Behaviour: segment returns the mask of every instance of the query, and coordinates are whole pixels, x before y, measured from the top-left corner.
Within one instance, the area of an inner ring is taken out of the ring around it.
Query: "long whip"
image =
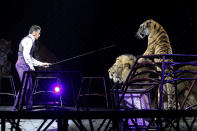
[[[100,51],[104,50],[108,48],[110,48],[115,46],[117,45],[112,45],[102,48],[92,51],[79,55],[69,58],[62,60],[51,64],[53,65],[57,64],[71,60],[77,58],[87,55]]]

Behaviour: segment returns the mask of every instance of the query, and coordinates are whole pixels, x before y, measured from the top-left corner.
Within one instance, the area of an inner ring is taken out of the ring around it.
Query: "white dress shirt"
[[[23,56],[25,61],[30,67],[35,66],[42,66],[44,63],[37,60],[33,58],[30,54],[31,49],[34,43],[35,39],[32,34],[27,35],[31,37],[27,37],[22,40],[21,43],[23,47]]]

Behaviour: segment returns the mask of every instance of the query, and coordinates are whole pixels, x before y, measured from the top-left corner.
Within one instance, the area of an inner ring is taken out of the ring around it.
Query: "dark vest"
[[[30,37],[33,43],[33,40],[30,36],[27,36],[23,38],[20,43],[19,46],[18,56],[22,56],[23,58],[23,51],[22,40],[28,37],[29,39]],[[31,57],[33,54],[33,50],[34,42],[32,46],[30,53]]]

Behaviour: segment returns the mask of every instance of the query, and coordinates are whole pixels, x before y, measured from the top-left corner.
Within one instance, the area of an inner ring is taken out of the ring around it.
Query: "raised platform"
[[[197,110],[136,110],[124,111],[108,109],[91,109],[88,111],[83,110],[83,111],[74,109],[76,108],[69,107],[61,108],[55,107],[46,109],[38,108],[33,111],[28,110],[18,111],[0,111],[1,125],[1,130],[4,131],[6,130],[6,121],[10,123],[15,129],[22,130],[20,126],[17,125],[17,121],[23,119],[30,119],[34,120],[39,119],[44,120],[39,124],[37,126],[38,129],[44,125],[47,120],[51,120],[52,121],[48,124],[48,128],[55,120],[57,123],[57,130],[67,130],[69,126],[68,121],[71,120],[75,124],[78,129],[82,130],[86,130],[87,125],[84,125],[84,120],[88,120],[90,129],[92,130],[96,128],[100,130],[101,129],[113,130],[132,129],[140,130],[143,129],[149,130],[160,129],[158,130],[167,129],[179,130],[183,129],[190,130],[196,129],[196,122]],[[147,123],[144,125],[139,125],[137,119],[141,119],[146,120]],[[93,123],[96,121],[100,121],[100,124],[94,125]],[[129,119],[133,123],[129,125]]]
[[[113,119],[132,118],[172,118],[191,117],[196,117],[197,115],[197,110],[139,110],[123,111],[119,111],[108,109],[94,109],[87,111],[81,111],[73,110],[70,108],[61,109],[59,108],[53,108],[49,109],[40,109],[36,111],[0,111],[0,118],[7,119],[106,119],[108,118]]]

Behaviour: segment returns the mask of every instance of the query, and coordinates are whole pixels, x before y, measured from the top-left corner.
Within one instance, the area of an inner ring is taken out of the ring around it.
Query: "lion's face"
[[[126,79],[129,73],[131,68],[136,60],[136,57],[132,55],[122,55],[116,58],[116,62],[113,64],[111,68],[110,67],[108,71],[109,75],[109,78],[113,80],[114,83],[121,83],[125,82]]]

